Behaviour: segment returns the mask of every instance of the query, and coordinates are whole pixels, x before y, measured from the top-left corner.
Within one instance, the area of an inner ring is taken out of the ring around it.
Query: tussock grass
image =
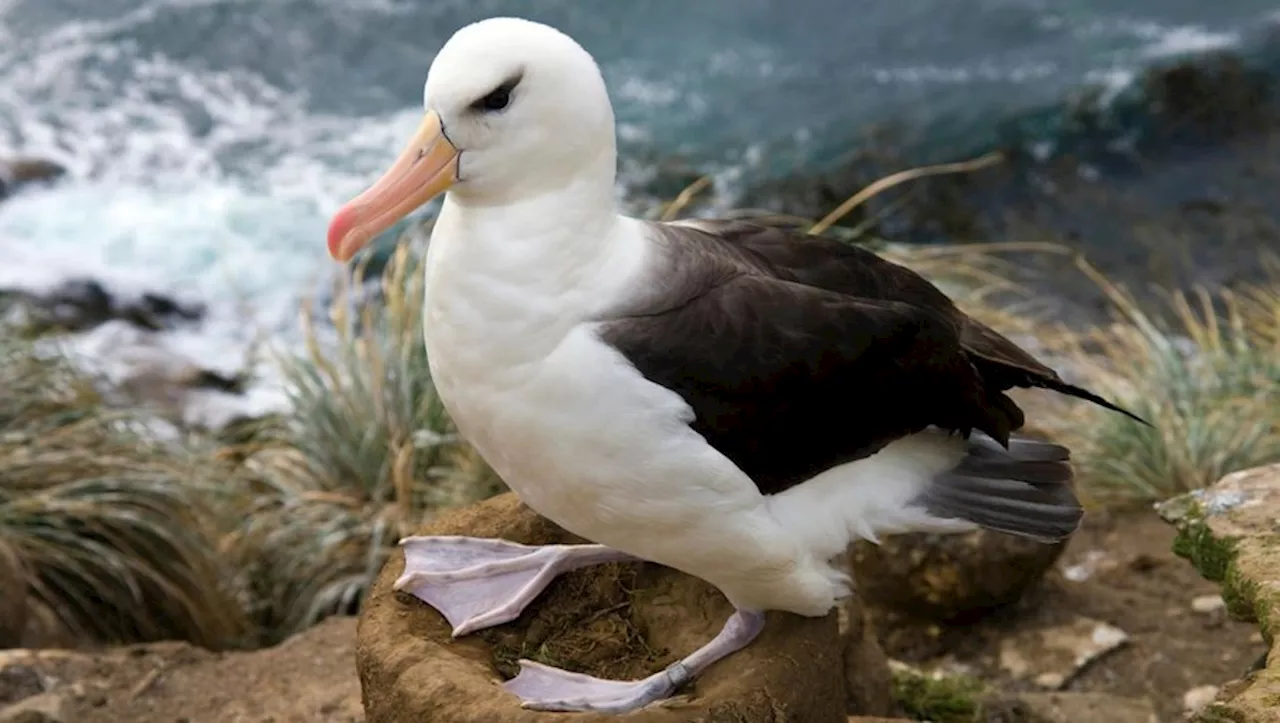
[[[1109,294],[1117,321],[1106,327],[1057,336],[1055,343],[1101,391],[1154,424],[1145,428],[1116,415],[1085,407],[1066,419],[1064,433],[1076,441],[1080,472],[1093,494],[1102,502],[1153,501],[1213,483],[1230,472],[1280,460],[1280,274],[1273,263],[1269,282],[1212,293],[1202,288],[1168,293],[1166,309],[1144,309],[1127,293],[1082,261],[1081,268]]]
[[[503,483],[456,433],[433,387],[422,337],[422,276],[417,258],[403,242],[383,267],[379,296],[367,299],[356,282],[341,280],[328,310],[332,325],[308,327],[305,353],[280,358],[293,413],[238,430],[233,444],[165,445],[146,437],[143,417],[107,409],[93,383],[63,359],[17,341],[0,344],[0,496],[0,555],[17,560],[35,596],[60,617],[73,635],[90,640],[126,642],[176,637],[214,648],[279,641],[330,614],[354,612],[393,545],[438,509],[487,497],[503,489]]]
[[[1078,250],[1050,243],[1006,243],[908,249],[894,258],[939,283],[968,312],[1017,341],[1031,344],[1032,351],[1043,361],[1153,423],[1150,428],[1098,407],[1074,400],[1043,399],[1045,414],[1033,417],[1034,425],[1072,445],[1082,495],[1091,506],[1121,506],[1158,500],[1211,484],[1231,472],[1280,460],[1280,262],[1265,256],[1266,281],[1212,292],[1203,288],[1165,291],[1163,305],[1145,305],[1093,267]],[[1094,328],[1071,328],[1039,318],[1016,300],[1027,291],[1011,281],[1006,253],[1051,253],[1061,255],[1104,292],[1110,303],[1111,323]]]
[[[207,462],[174,446],[160,447],[136,433],[137,418],[105,409],[90,383],[63,361],[39,355],[26,342],[0,341],[0,547],[17,563],[30,594],[55,613],[68,631],[87,641],[113,642],[178,638],[219,649],[246,641],[250,628],[215,543],[220,492]],[[4,595],[25,594],[11,586]]]
[[[414,531],[432,511],[481,499],[503,490],[502,482],[457,434],[433,386],[422,336],[422,277],[420,263],[407,244],[401,243],[383,268],[380,297],[366,300],[348,278],[338,282],[330,312],[333,339],[308,323],[306,354],[282,359],[293,415],[264,439],[262,448],[245,461],[253,480],[243,524],[228,537],[227,547],[245,571],[257,602],[255,613],[273,638],[293,633],[329,614],[354,611],[397,539]]]

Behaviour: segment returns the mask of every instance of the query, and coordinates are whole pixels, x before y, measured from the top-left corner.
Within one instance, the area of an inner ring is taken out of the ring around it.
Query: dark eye
[[[510,99],[511,89],[504,87],[500,87],[482,98],[479,102],[481,108],[488,111],[496,111],[501,110],[508,106]]]
[[[512,92],[521,79],[517,77],[505,82],[487,94],[472,103],[471,108],[479,112],[490,113],[503,110],[510,104]]]

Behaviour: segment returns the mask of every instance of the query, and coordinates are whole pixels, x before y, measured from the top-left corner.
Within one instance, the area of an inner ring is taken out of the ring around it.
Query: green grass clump
[[[354,611],[398,538],[413,532],[433,510],[483,499],[504,489],[502,482],[457,434],[433,386],[422,335],[423,278],[419,261],[403,242],[383,269],[381,299],[360,302],[348,281],[339,285],[331,310],[334,339],[322,341],[318,330],[307,326],[308,353],[282,360],[293,414],[260,440],[261,449],[249,455],[245,463],[251,477],[242,525],[229,536],[227,545],[255,594],[257,616],[273,640],[300,630],[329,614]]]
[[[1118,313],[1117,324],[1068,337],[1071,352],[1096,389],[1154,424],[1148,428],[1117,415],[1083,407],[1064,430],[1080,445],[1076,457],[1082,477],[1099,501],[1152,501],[1210,485],[1231,472],[1280,460],[1280,282],[1254,285],[1212,294],[1204,290],[1172,293],[1169,298],[1171,313],[1159,317],[1140,308],[1131,296],[1098,278],[1111,297]]]
[[[908,669],[901,669],[893,673],[892,694],[902,714],[913,720],[935,723],[976,723],[983,720],[983,698],[986,693],[985,687],[979,680],[965,676],[946,676],[936,677]]]
[[[227,648],[247,641],[251,627],[215,544],[221,493],[210,461],[178,445],[161,446],[136,431],[141,417],[105,408],[90,382],[62,359],[39,354],[33,346],[9,337],[0,342],[0,489],[0,553],[16,563],[29,594],[55,614],[70,633],[85,641],[114,642],[183,638],[211,648]],[[8,587],[3,595],[25,594],[19,588]]]

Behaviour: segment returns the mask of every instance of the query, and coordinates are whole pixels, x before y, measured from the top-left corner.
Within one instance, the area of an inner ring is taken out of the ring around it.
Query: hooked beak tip
[[[332,218],[327,235],[328,252],[333,259],[346,262],[379,234],[414,210],[448,189],[456,182],[460,152],[443,133],[443,127],[438,114],[429,110],[417,131],[388,170],[368,189],[342,207]]]
[[[332,219],[329,227],[327,237],[328,251],[331,257],[337,261],[346,262],[354,255],[350,251],[355,247],[350,241],[356,225],[358,215],[355,208],[349,206],[343,208],[336,213]]]

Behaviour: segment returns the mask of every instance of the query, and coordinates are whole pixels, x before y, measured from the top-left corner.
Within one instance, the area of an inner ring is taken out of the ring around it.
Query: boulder
[[[82,331],[95,328],[110,321],[118,320],[138,329],[150,331],[160,331],[195,325],[203,320],[207,312],[206,306],[201,302],[159,292],[121,293],[92,278],[70,277],[48,288],[13,288],[0,290],[12,302],[16,302],[20,314],[13,318],[28,333],[37,335],[54,331]]]
[[[45,685],[40,672],[31,666],[19,664],[5,664],[0,667],[0,707],[7,707],[45,692]]]
[[[1264,639],[1271,648],[1264,665],[1234,685],[1226,686],[1217,700],[1202,707],[1191,720],[1204,722],[1229,720],[1238,723],[1280,723],[1280,646],[1275,643],[1280,624],[1280,463],[1232,473],[1208,488],[1181,495],[1157,506],[1160,515],[1178,529],[1174,552],[1189,560],[1204,578],[1221,583],[1228,614],[1237,619],[1258,622]]]
[[[522,656],[539,658],[565,668],[612,678],[633,679],[655,672],[709,640],[733,611],[721,594],[705,582],[665,567],[646,563],[598,565],[561,576],[515,621],[453,640],[446,620],[428,604],[391,588],[405,563],[399,550],[390,556],[364,603],[359,622],[356,661],[368,723],[485,723],[498,720],[508,723],[611,723],[617,716],[582,713],[542,713],[521,708],[519,700],[499,686],[516,672],[515,660]],[[885,686],[874,652],[862,649],[861,610],[852,613],[841,637],[836,612],[821,619],[770,613],[765,630],[753,644],[699,676],[675,698],[625,717],[636,723],[692,721],[847,723],[847,700],[874,701],[882,692],[862,689],[846,697],[846,662],[861,661],[871,669],[848,672],[858,685]],[[584,542],[524,506],[512,492],[446,513],[421,530],[421,534],[497,537],[525,544],[579,543]]]
[[[60,165],[48,160],[36,158],[12,158],[8,159],[0,159],[0,200],[28,185],[53,182],[65,175],[66,169]]]
[[[852,564],[857,593],[872,606],[923,619],[944,622],[962,622],[975,619],[995,609],[1016,603],[1031,587],[1040,582],[1065,549],[1067,543],[1046,544],[1002,533],[981,530],[958,535],[913,533],[885,537],[879,545],[859,540],[853,547]]]

